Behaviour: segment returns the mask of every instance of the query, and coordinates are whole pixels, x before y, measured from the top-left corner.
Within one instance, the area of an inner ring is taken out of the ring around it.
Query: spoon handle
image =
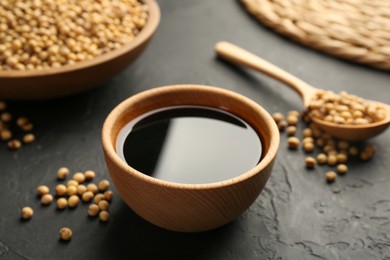
[[[300,79],[294,76],[278,67],[263,59],[231,43],[227,42],[218,42],[215,47],[215,50],[218,56],[224,59],[233,63],[243,65],[261,72],[271,77],[284,83],[290,87],[300,95],[303,100],[305,108],[307,107],[312,97],[318,90]]]

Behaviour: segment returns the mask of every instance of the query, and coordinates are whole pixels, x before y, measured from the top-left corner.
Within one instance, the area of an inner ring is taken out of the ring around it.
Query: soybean
[[[283,114],[282,114],[278,112],[277,112],[272,115],[272,116],[275,122],[278,123],[283,120],[284,120],[284,118]]]
[[[96,175],[94,171],[90,170],[89,170],[84,173],[85,179],[85,180],[89,180],[87,181],[94,179]]]
[[[318,164],[322,164],[320,165],[327,163],[327,155],[323,153],[321,153],[317,155],[317,160]]]
[[[82,194],[82,199],[84,202],[88,202],[92,200],[94,196],[94,194],[90,191],[86,191],[86,192]]]
[[[58,184],[55,189],[56,191],[56,195],[61,197],[62,196],[66,195],[67,193],[67,188],[66,186],[62,184]]]
[[[303,148],[306,153],[310,153],[314,151],[315,147],[313,143],[311,142],[306,142],[304,143],[303,144]]]
[[[348,170],[348,169],[347,165],[343,164],[339,164],[337,167],[337,171],[340,175],[344,175]]]
[[[105,211],[100,211],[99,215],[99,219],[103,222],[107,222],[109,220],[110,216],[109,212]]]
[[[18,140],[16,139],[12,139],[14,140],[10,140],[7,145],[9,149],[14,150],[20,149],[22,147],[22,143]]]
[[[110,184],[110,182],[108,180],[104,179],[102,180],[98,183],[98,187],[100,191],[105,191],[109,188]]]
[[[25,144],[29,144],[35,141],[35,135],[31,133],[27,134],[23,136],[23,141]]]
[[[26,220],[31,219],[34,213],[33,209],[30,207],[23,207],[21,210],[21,218],[22,218]]]
[[[104,195],[101,193],[95,195],[93,200],[95,204],[98,204],[99,201],[104,200]]]
[[[77,186],[71,185],[67,187],[67,195],[72,196],[72,195],[76,195],[77,193]]]
[[[79,197],[76,195],[71,195],[68,199],[68,203],[69,207],[73,208],[77,206],[79,202]]]
[[[45,185],[40,185],[39,187],[38,185],[37,191],[40,196],[42,196],[49,193],[50,191],[49,187]]]
[[[61,240],[67,241],[71,239],[73,234],[71,229],[66,227],[64,227],[60,229],[59,234]]]
[[[77,194],[81,196],[87,191],[87,187],[84,185],[78,185],[77,188]]]
[[[90,204],[92,205],[89,205],[88,210],[88,215],[92,217],[97,216],[99,214],[100,210],[98,206],[99,205],[94,204]]]
[[[68,206],[68,202],[67,199],[62,197],[62,198],[57,199],[57,208],[59,209],[63,209],[67,207]]]
[[[109,207],[109,203],[105,200],[101,200],[98,202],[98,206],[101,211],[105,210],[107,211]]]
[[[113,196],[113,192],[110,190],[108,190],[104,192],[104,196],[105,200],[110,201],[112,200]]]
[[[326,173],[326,181],[329,183],[334,182],[336,180],[336,176],[337,177],[335,172],[334,171],[330,171]]]
[[[307,168],[311,168],[311,169],[315,167],[316,163],[316,159],[313,157],[306,157],[305,162],[305,164]]]
[[[85,181],[85,177],[83,173],[82,172],[78,172],[73,175],[73,180],[77,181],[79,185],[80,184],[83,183]]]
[[[58,169],[57,174],[58,179],[63,180],[68,176],[70,172],[68,168],[64,167],[62,167]]]
[[[47,205],[51,204],[53,200],[53,196],[50,194],[46,194],[41,197],[41,202],[43,205]]]
[[[91,183],[87,185],[87,190],[93,192],[91,193],[96,194],[98,192],[98,188],[96,184],[92,183]]]
[[[288,126],[286,131],[289,136],[293,136],[295,135],[297,130],[295,126]]]
[[[288,141],[288,147],[291,149],[295,150],[299,147],[300,141],[297,137],[289,137],[287,141]]]

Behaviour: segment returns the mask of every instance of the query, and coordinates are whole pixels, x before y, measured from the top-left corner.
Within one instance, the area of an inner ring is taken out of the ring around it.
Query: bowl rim
[[[271,115],[259,104],[247,97],[233,91],[214,86],[191,84],[179,84],[177,85],[170,85],[153,88],[141,92],[126,99],[120,103],[110,112],[105,121],[102,128],[102,145],[106,156],[105,160],[109,160],[124,172],[134,177],[151,184],[177,189],[193,190],[208,189],[214,189],[234,185],[250,178],[259,173],[269,166],[276,157],[278,151],[280,140],[280,136],[278,128]],[[255,166],[247,171],[232,178],[221,181],[197,184],[181,183],[168,181],[152,177],[141,172],[133,168],[120,158],[115,149],[115,143],[111,143],[111,133],[118,119],[135,100],[143,96],[146,97],[160,93],[166,93],[173,90],[188,90],[196,88],[202,91],[207,91],[222,95],[226,95],[243,100],[249,106],[258,110],[270,128],[271,133],[268,152],[263,157],[261,161]]]
[[[63,66],[56,68],[48,68],[40,70],[26,70],[22,71],[14,70],[0,70],[0,78],[16,78],[39,77],[46,76],[63,73],[68,73],[74,71],[81,70],[90,67],[96,66],[103,63],[116,58],[136,48],[149,39],[156,31],[160,21],[160,15],[161,17],[160,9],[156,0],[140,0],[149,7],[149,14],[148,19],[146,24],[139,33],[133,40],[119,48],[114,50],[95,57],[90,60],[81,61],[73,64]]]

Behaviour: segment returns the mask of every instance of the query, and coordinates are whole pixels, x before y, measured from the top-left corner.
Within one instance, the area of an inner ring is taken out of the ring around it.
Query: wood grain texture
[[[157,29],[160,19],[160,11],[157,3],[153,0],[143,0],[149,7],[149,16],[146,25],[132,41],[118,49],[96,57],[92,60],[84,61],[58,68],[52,68],[39,71],[0,71],[0,99],[21,100],[44,99],[65,96],[81,92],[100,85],[120,72],[129,65],[141,54],[148,44]]]
[[[236,218],[250,206],[258,196],[266,183],[271,173],[279,143],[279,133],[275,123],[267,112],[252,100],[233,92],[214,87],[194,85],[177,85],[173,86],[162,87],[140,93],[124,101],[113,110],[107,118],[103,128],[102,138],[105,157],[110,174],[121,196],[130,207],[138,214],[155,225],[171,230],[185,232],[195,232],[213,229],[230,222]],[[259,164],[247,172],[225,181],[207,184],[181,184],[164,181],[142,174],[121,160],[116,153],[114,146],[119,130],[137,116],[158,108],[175,105],[200,105],[223,109],[240,117],[247,122],[254,128],[261,138],[263,146],[263,157]]]
[[[228,42],[218,42],[215,46],[215,50],[218,56],[235,64],[242,65],[263,73],[284,83],[298,93],[302,99],[305,107],[307,107],[315,94],[319,90],[314,87],[308,84],[302,80],[296,77],[276,66],[256,55],[240,47],[235,45]]]
[[[218,42],[215,47],[217,54],[221,57],[233,63],[242,65],[256,70],[284,83],[300,95],[303,101],[304,107],[307,108],[314,96],[320,89],[313,87],[302,80],[256,55],[228,42]],[[345,140],[354,141],[361,141],[369,139],[380,134],[388,128],[390,124],[390,106],[384,103],[369,101],[379,107],[382,107],[386,112],[386,116],[383,120],[373,123],[362,125],[357,125],[339,124],[322,120],[318,118],[311,118],[318,126],[331,135]]]

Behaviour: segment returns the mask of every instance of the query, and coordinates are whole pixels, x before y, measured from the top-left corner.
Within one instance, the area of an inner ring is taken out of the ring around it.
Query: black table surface
[[[114,198],[110,208],[111,218],[107,224],[87,217],[87,205],[81,204],[74,210],[57,211],[54,203],[47,207],[41,206],[35,190],[38,185],[46,184],[53,189],[57,183],[56,172],[59,167],[66,166],[73,172],[94,169],[98,179],[110,179],[103,157],[101,146],[101,127],[108,113],[121,101],[141,91],[165,85],[187,83],[211,85],[235,91],[256,101],[270,112],[287,113],[290,109],[302,110],[303,106],[298,95],[282,84],[259,73],[231,65],[216,58],[213,47],[217,41],[226,40],[239,45],[261,56],[315,86],[337,92],[344,90],[365,98],[390,103],[389,73],[340,60],[301,46],[267,29],[245,12],[239,1],[211,1],[205,0],[187,1],[160,0],[162,19],[158,31],[149,46],[136,62],[105,84],[90,91],[69,97],[43,101],[9,102],[9,109],[16,115],[26,115],[34,122],[37,141],[16,151],[8,151],[5,146],[0,149],[0,259],[172,259],[332,259],[390,259],[390,130],[368,142],[378,147],[377,155],[368,162],[352,162],[348,173],[331,184],[327,184],[324,176],[329,167],[318,167],[311,171],[306,170],[303,162],[305,157],[302,151],[291,152],[287,149],[285,133],[281,135],[280,151],[272,175],[255,203],[234,222],[215,230],[192,234],[175,233],[156,227],[137,216],[121,199],[113,186]],[[63,225],[73,229],[73,239],[67,243],[59,242],[58,231]],[[36,211],[31,221],[21,221],[19,211],[22,206],[31,206]]]

